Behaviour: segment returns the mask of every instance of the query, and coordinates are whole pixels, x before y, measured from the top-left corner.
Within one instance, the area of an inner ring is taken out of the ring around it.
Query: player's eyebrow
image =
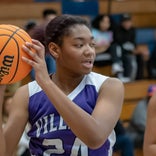
[[[83,37],[75,37],[74,40],[80,40],[82,41],[87,40]],[[90,40],[94,40],[94,36],[92,36],[91,35]]]

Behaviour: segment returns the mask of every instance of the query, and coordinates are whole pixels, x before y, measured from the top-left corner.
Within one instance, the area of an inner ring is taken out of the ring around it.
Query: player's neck
[[[83,77],[76,78],[65,76],[63,77],[59,76],[55,73],[51,75],[51,78],[54,83],[67,95],[73,91],[80,83],[82,81]]]

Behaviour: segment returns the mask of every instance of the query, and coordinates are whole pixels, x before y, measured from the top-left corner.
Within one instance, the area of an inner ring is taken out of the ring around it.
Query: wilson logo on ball
[[[9,74],[9,71],[12,65],[14,58],[14,56],[11,56],[7,55],[5,56],[4,57],[4,58],[2,62],[2,66],[0,68],[0,83],[2,81],[4,76]]]

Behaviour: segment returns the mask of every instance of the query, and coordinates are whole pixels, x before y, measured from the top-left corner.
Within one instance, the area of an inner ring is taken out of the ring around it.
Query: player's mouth
[[[84,67],[89,69],[93,68],[93,60],[86,60],[82,62],[82,63]]]

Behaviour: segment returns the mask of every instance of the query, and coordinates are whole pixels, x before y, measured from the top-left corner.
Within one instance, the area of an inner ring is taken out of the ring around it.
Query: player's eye
[[[74,46],[77,48],[79,48],[83,47],[83,44],[75,44]]]

